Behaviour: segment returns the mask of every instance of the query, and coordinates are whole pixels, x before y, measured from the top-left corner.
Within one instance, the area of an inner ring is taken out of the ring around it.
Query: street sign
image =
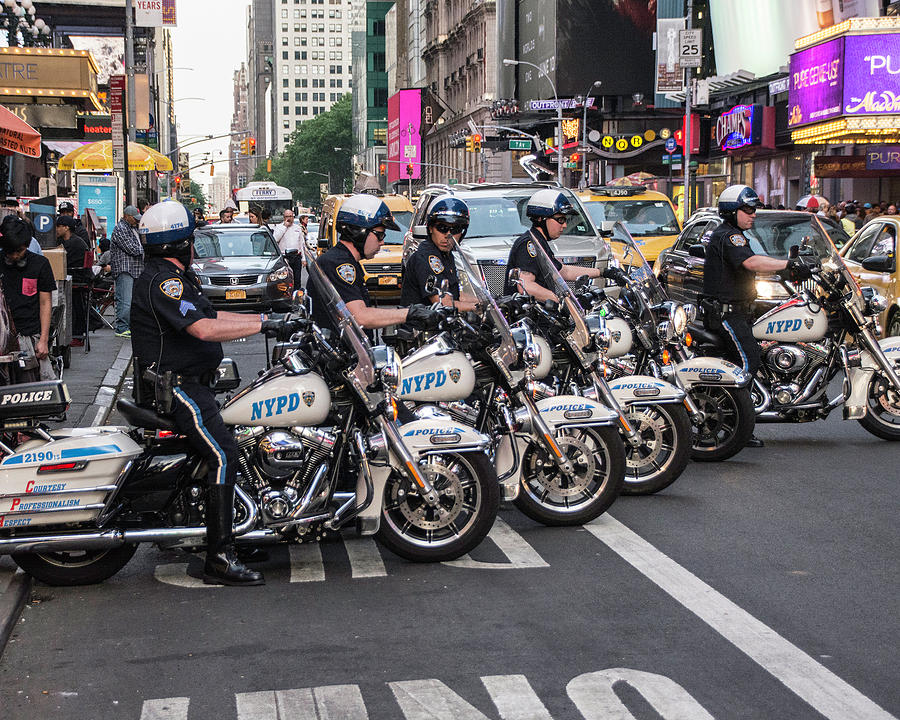
[[[681,154],[662,155],[662,164],[668,165],[671,164],[678,164],[683,162],[683,157]]]
[[[669,136],[665,143],[665,149],[667,153],[672,154],[675,150],[677,146],[677,143],[675,139]]]
[[[682,68],[700,67],[702,59],[701,53],[702,49],[702,30],[698,29],[686,29],[679,31],[679,63]]]
[[[448,185],[453,185],[458,183],[458,179],[456,178],[449,178],[448,181]]]
[[[529,139],[524,139],[509,138],[509,150],[531,150],[532,146],[532,141]]]
[[[412,159],[416,158],[416,145],[404,145],[404,158]]]
[[[124,127],[126,80],[125,75],[112,75],[109,79],[110,95],[111,129],[113,172],[123,172],[127,169],[125,159],[126,153]]]

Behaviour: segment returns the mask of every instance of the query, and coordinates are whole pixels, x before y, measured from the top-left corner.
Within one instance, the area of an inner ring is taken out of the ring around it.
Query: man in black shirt
[[[504,285],[504,295],[516,294],[519,290],[509,279],[510,270],[518,267],[520,279],[526,293],[540,300],[560,300],[550,289],[551,282],[545,275],[537,260],[536,242],[540,244],[565,281],[571,281],[585,275],[591,278],[599,278],[604,275],[600,269],[563,264],[556,259],[549,243],[562,235],[570,217],[578,213],[564,193],[557,189],[538,190],[529,200],[526,206],[526,214],[532,224],[531,229],[516,239],[509,253]]]
[[[27,222],[15,216],[7,216],[0,225],[0,244],[3,252],[0,261],[0,279],[7,304],[18,334],[20,349],[34,355],[39,365],[40,380],[55,380],[56,375],[49,357],[49,339],[52,304],[52,292],[57,288],[49,261],[45,257],[32,253],[27,249],[31,239],[31,229]]]
[[[426,222],[428,237],[404,263],[400,305],[407,306],[417,303],[436,303],[439,295],[426,293],[426,286],[431,278],[435,279],[438,289],[446,279],[450,297],[444,296],[441,301],[446,305],[453,305],[462,311],[473,310],[476,306],[476,298],[466,295],[461,296],[459,280],[452,251],[457,243],[464,237],[469,224],[469,209],[462,200],[452,197],[444,197],[436,200],[429,211]]]
[[[176,374],[171,414],[178,431],[187,437],[193,449],[207,461],[209,489],[206,510],[207,550],[203,582],[231,585],[258,585],[264,582],[262,575],[247,568],[235,555],[232,536],[233,509],[237,446],[232,433],[222,419],[212,388],[223,353],[221,342],[250,336],[259,332],[277,332],[284,320],[263,315],[217,312],[202,294],[198,280],[190,269],[193,258],[193,217],[181,203],[167,200],[150,207],[141,219],[139,232],[145,247],[145,268],[133,287],[131,314],[132,345],[138,377],[142,379],[146,368],[159,375],[169,372]],[[147,388],[146,395],[154,394],[157,388]]]
[[[406,322],[419,327],[435,326],[440,317],[426,306],[415,304],[407,308],[371,308],[371,299],[364,281],[364,275],[360,260],[373,258],[384,242],[386,229],[399,230],[387,205],[376,196],[359,194],[347,199],[340,207],[335,220],[339,241],[316,260],[316,265],[330,281],[348,310],[359,325],[367,330],[381,328]],[[320,327],[336,330],[326,299],[311,275],[306,287],[312,302],[312,318]]]
[[[82,237],[76,233],[76,225],[77,219],[68,215],[58,215],[56,222],[57,239],[66,251],[67,259],[67,272],[72,278],[72,324],[73,346],[79,346],[83,344],[82,338],[86,328],[87,306],[87,284],[91,277],[92,259],[85,258],[89,250],[88,245]]]

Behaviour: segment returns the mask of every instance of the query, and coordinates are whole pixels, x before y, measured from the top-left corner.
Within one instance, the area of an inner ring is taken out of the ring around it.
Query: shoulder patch
[[[184,289],[182,281],[177,278],[169,278],[160,284],[160,289],[166,296],[177,300],[181,298]]]
[[[336,268],[336,272],[341,279],[348,284],[352,285],[355,281],[356,277],[356,269],[351,263],[344,263]]]
[[[444,266],[439,257],[433,255],[429,255],[428,259],[428,263],[431,270],[436,274],[442,274],[444,270]]]
[[[747,242],[746,238],[740,233],[736,233],[731,235],[729,239],[732,245],[739,247],[746,246]]]
[[[534,241],[527,241],[526,247],[528,254],[532,257],[536,257],[537,253]]]

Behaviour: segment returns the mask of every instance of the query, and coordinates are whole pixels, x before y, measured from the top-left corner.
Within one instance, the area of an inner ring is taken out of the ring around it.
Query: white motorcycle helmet
[[[180,249],[184,242],[192,239],[195,226],[193,215],[183,204],[175,200],[167,199],[148,208],[143,214],[140,221],[138,232],[142,243],[149,254],[163,255]]]

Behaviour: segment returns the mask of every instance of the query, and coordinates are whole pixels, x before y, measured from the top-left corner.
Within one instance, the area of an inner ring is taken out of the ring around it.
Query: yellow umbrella
[[[61,157],[58,164],[58,170],[93,171],[112,171],[113,167],[112,152],[112,140],[105,140],[86,144]],[[152,170],[165,171],[173,171],[173,165],[170,159],[158,152],[142,144],[128,142],[128,170],[133,171],[148,171]]]

